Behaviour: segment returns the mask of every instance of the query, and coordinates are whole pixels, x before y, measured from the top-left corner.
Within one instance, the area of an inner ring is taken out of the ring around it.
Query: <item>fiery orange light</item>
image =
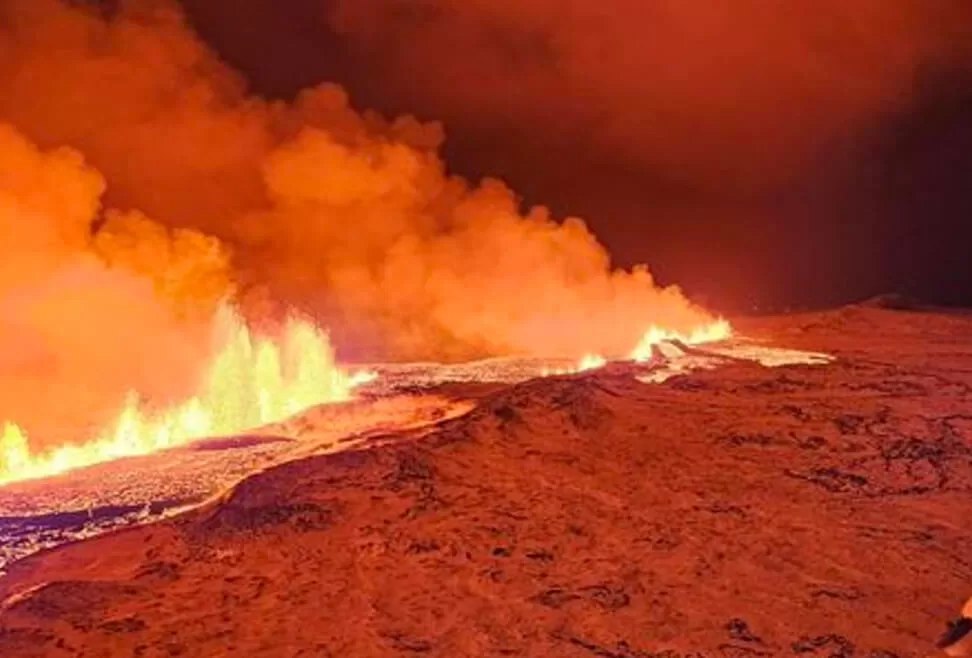
[[[715,322],[698,327],[687,333],[668,330],[652,325],[644,334],[641,340],[631,354],[630,359],[637,362],[645,362],[651,358],[652,347],[665,341],[677,340],[687,345],[695,345],[726,340],[732,336],[732,328],[729,322],[723,318]]]
[[[575,374],[603,367],[608,362],[605,358],[599,355],[593,354],[588,354],[583,356],[579,362],[573,366],[567,368],[555,369],[544,368],[541,372],[541,376],[550,376]]]
[[[207,371],[199,393],[181,405],[159,412],[145,411],[137,394],[130,394],[114,425],[89,442],[64,446],[48,452],[36,453],[31,450],[26,432],[16,424],[6,423],[0,436],[0,484],[46,477],[122,457],[142,455],[185,444],[199,438],[237,433],[282,420],[312,406],[349,400],[355,387],[373,379],[375,375],[369,372],[350,373],[337,365],[327,336],[312,324],[294,319],[287,324],[280,342],[254,337],[236,313],[223,308],[217,321],[225,340]]]
[[[17,424],[6,422],[0,435],[0,484],[46,477],[123,457],[142,455],[185,444],[200,438],[238,433],[277,422],[315,405],[351,400],[354,388],[375,378],[372,372],[351,373],[337,365],[327,336],[311,323],[294,319],[287,323],[280,342],[254,337],[236,313],[224,307],[217,321],[225,338],[200,387],[200,393],[177,407],[158,412],[146,411],[136,393],[130,395],[113,425],[88,442],[63,446],[49,452],[32,452],[26,432]],[[724,340],[732,335],[731,325],[723,319],[683,333],[650,326],[629,358],[640,363],[650,359],[652,346],[670,339],[693,345]],[[602,355],[586,354],[574,367],[543,370],[543,376],[581,373],[603,367],[608,361]]]
[[[697,327],[693,330],[687,333],[668,330],[652,325],[644,334],[636,347],[629,356],[629,360],[637,362],[647,362],[651,357],[652,347],[665,341],[677,340],[688,345],[696,345],[724,340],[732,337],[732,329],[730,323],[722,318],[715,322]],[[607,364],[608,360],[602,356],[594,354],[587,354],[576,364],[567,368],[542,370],[541,375],[546,376],[576,374],[600,368]]]

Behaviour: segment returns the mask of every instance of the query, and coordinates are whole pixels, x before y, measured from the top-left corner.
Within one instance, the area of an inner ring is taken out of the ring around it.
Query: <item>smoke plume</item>
[[[342,88],[327,84],[305,89],[289,103],[261,99],[189,29],[178,6],[170,0],[122,0],[110,12],[65,0],[6,0],[0,8],[0,416],[22,423],[36,435],[51,437],[84,421],[100,424],[115,412],[129,388],[157,400],[176,399],[191,390],[208,353],[213,310],[221,299],[234,296],[252,321],[265,321],[294,306],[326,325],[344,357],[454,359],[505,353],[574,356],[593,351],[615,356],[629,352],[649,323],[685,331],[712,318],[673,288],[658,288],[647,269],[613,271],[608,255],[580,218],[556,219],[543,206],[524,210],[516,194],[499,180],[468,181],[449,174],[440,154],[445,132],[439,124],[356,111]],[[446,0],[321,2],[321,18],[340,30],[371,65],[377,81],[399,88],[422,111],[489,136],[498,115],[509,115],[532,143],[644,167],[675,185],[744,196],[777,184],[812,162],[820,141],[838,135],[906,96],[910,76],[924,63],[968,48],[967,4],[918,0],[778,4],[747,0],[722,7],[668,1],[599,3],[541,0],[515,4]]]
[[[231,292],[227,257],[203,236],[192,232],[171,233],[157,225],[147,232],[148,219],[110,211],[105,232],[92,241],[90,232],[106,182],[71,148],[43,152],[8,125],[0,125],[0,337],[0,419],[13,419],[49,442],[74,436],[88,422],[100,427],[117,411],[131,388],[160,403],[176,400],[190,390],[209,351],[208,323],[219,300]],[[161,259],[168,265],[142,276]],[[137,245],[126,238],[138,234]],[[127,265],[114,267],[114,259]]]
[[[924,67],[972,54],[972,5],[964,0],[855,0],[796,0],[784,3],[756,0],[701,4],[676,0],[608,0],[525,0],[521,3],[480,0],[308,0],[317,4],[321,17],[347,38],[358,58],[370,64],[370,75],[390,96],[482,140],[513,127],[524,134],[523,152],[549,151],[585,153],[585,159],[638,169],[642,178],[674,194],[752,197],[806,174],[822,150],[908,100],[916,74]],[[584,163],[571,158],[564,167],[584,167]]]
[[[218,266],[231,253],[232,281],[251,316],[290,305],[312,313],[331,330],[340,351],[378,358],[452,358],[505,353],[576,355],[590,350],[624,355],[650,322],[683,330],[710,319],[674,288],[658,289],[646,269],[612,273],[606,252],[578,218],[556,222],[543,207],[522,212],[516,195],[499,181],[469,182],[449,175],[437,151],[444,137],[441,128],[407,116],[392,120],[354,111],[342,89],[328,85],[305,90],[292,104],[272,103],[247,95],[242,79],[222,64],[187,27],[180,12],[169,2],[128,2],[109,17],[55,0],[12,0],[3,6],[0,44],[0,115],[45,150],[67,146],[80,152],[105,178],[104,202],[115,209],[94,218],[98,195],[89,193],[80,209],[69,205],[50,214],[49,222],[73,220],[82,244],[87,229],[94,235],[89,246],[105,263],[129,276],[154,277],[158,293],[181,299],[192,293],[208,298],[230,284]]]

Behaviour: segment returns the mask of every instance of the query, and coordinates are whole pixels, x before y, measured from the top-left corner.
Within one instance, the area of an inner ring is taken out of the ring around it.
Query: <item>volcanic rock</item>
[[[908,311],[920,310],[924,305],[917,299],[901,293],[885,293],[868,299],[860,303],[861,306],[866,307],[877,308],[889,310]]]
[[[972,532],[967,521],[972,481],[972,319],[927,313],[899,316],[859,307],[851,311],[754,321],[742,329],[755,337],[836,356],[831,363],[775,368],[729,359],[717,369],[677,375],[660,384],[643,382],[620,366],[581,375],[536,379],[485,394],[469,412],[422,430],[391,433],[370,446],[299,459],[254,474],[201,507],[159,523],[124,530],[23,559],[0,582],[0,657],[66,656],[534,656],[630,658],[700,656],[909,656],[929,653],[972,584]]]

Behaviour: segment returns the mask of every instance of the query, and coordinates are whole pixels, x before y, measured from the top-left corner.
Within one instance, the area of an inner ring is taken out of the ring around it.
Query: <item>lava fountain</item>
[[[311,323],[293,318],[286,323],[280,340],[255,337],[235,311],[224,306],[217,319],[221,347],[207,369],[197,395],[177,406],[159,411],[148,410],[137,393],[130,393],[114,423],[92,440],[39,453],[32,452],[26,431],[14,423],[6,423],[0,436],[0,485],[12,482],[47,477],[118,458],[147,454],[207,437],[235,434],[279,421],[313,406],[350,400],[355,387],[375,378],[370,372],[350,373],[337,365],[327,335]]]

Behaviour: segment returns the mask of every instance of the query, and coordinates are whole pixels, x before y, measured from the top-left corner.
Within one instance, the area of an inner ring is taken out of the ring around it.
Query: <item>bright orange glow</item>
[[[732,336],[732,329],[730,323],[723,319],[698,327],[687,334],[668,330],[652,325],[644,334],[641,340],[630,356],[631,360],[638,362],[648,361],[651,357],[652,347],[665,341],[676,340],[688,345],[694,345],[725,340]]]
[[[26,433],[16,424],[6,423],[0,436],[0,484],[45,477],[122,457],[141,455],[184,444],[199,438],[237,433],[278,421],[313,406],[349,400],[355,387],[374,378],[373,372],[348,373],[335,363],[333,350],[326,335],[313,325],[299,320],[291,320],[286,326],[280,341],[254,337],[235,312],[224,308],[217,321],[225,340],[207,371],[198,395],[178,406],[159,412],[145,411],[136,393],[130,395],[114,425],[89,442],[63,446],[46,453],[32,453]]]
[[[732,336],[732,328],[728,321],[721,319],[712,323],[700,326],[687,333],[668,330],[652,325],[643,335],[641,340],[630,355],[629,359],[636,362],[644,362],[650,360],[652,346],[671,340],[677,340],[688,345],[696,345],[724,340]],[[600,368],[608,363],[608,359],[596,354],[586,354],[578,363],[570,367],[558,369],[542,369],[541,376],[547,376],[575,374]]]
[[[541,371],[541,376],[550,376],[574,374],[599,368],[605,366],[607,361],[604,357],[594,354],[587,354],[575,365],[567,368],[555,369],[550,369],[546,368]]]

